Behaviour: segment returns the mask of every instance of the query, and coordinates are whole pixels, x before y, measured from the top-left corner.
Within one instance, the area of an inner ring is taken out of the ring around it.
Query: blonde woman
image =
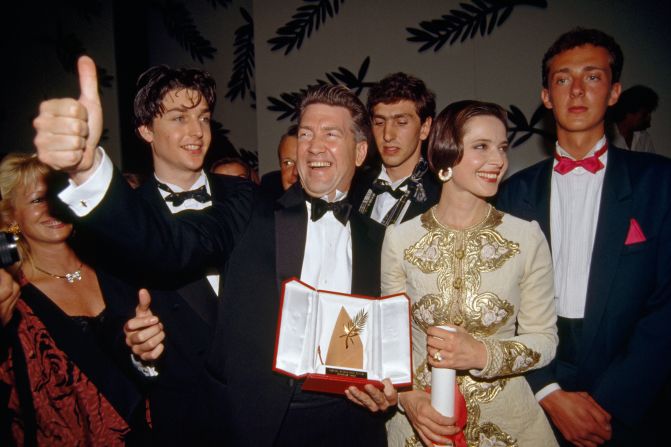
[[[81,259],[68,243],[72,230],[72,225],[52,216],[47,199],[50,170],[35,157],[25,154],[9,154],[0,165],[0,184],[2,217],[5,230],[17,234],[22,262],[14,268],[15,277],[21,286],[21,296],[11,313],[3,307],[2,349],[0,353],[0,380],[10,390],[7,405],[11,422],[11,436],[18,445],[126,445],[140,440],[147,432],[144,397],[132,377],[129,352],[124,349],[122,326],[132,315],[136,303],[134,290],[108,275],[95,271]]]

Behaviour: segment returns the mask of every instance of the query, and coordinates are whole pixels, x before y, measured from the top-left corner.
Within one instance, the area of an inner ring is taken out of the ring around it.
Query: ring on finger
[[[440,355],[440,350],[439,350],[434,353],[433,358],[435,361],[439,362],[443,360],[441,354]]]

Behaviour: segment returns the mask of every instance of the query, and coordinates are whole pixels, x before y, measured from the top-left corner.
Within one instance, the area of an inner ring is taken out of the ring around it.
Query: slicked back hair
[[[624,59],[622,50],[613,37],[597,29],[587,29],[580,27],[576,27],[560,36],[550,47],[544,55],[542,63],[542,84],[544,88],[548,88],[549,66],[551,59],[562,52],[585,45],[592,45],[597,47],[601,47],[607,50],[609,54],[612,82],[613,83],[619,82],[622,71]]]
[[[467,122],[472,118],[479,116],[492,116],[500,120],[507,131],[507,112],[500,106],[493,103],[470,100],[465,100],[452,103],[445,107],[434,120],[428,139],[428,160],[431,170],[435,173],[443,169],[457,165],[462,159],[464,150],[463,141]]]
[[[402,72],[399,72],[389,75],[384,78],[370,87],[368,95],[367,108],[372,117],[374,107],[378,104],[394,104],[403,100],[412,101],[415,105],[416,112],[423,124],[428,117],[434,118],[435,114],[436,103],[435,102],[435,95],[432,91],[428,90],[424,82],[420,79]]]
[[[136,128],[144,125],[150,126],[154,118],[162,116],[165,111],[162,104],[164,97],[172,91],[191,90],[197,92],[198,96],[194,98],[194,108],[202,99],[206,102],[210,111],[213,112],[216,102],[216,82],[208,73],[202,70],[193,68],[172,68],[165,65],[159,65],[150,68],[139,76],[137,83],[137,91],[134,101],[134,123]]]
[[[356,142],[366,141],[370,144],[371,128],[371,123],[370,118],[365,107],[358,97],[349,89],[341,85],[327,85],[309,87],[299,106],[299,115],[301,119],[308,105],[319,104],[342,107],[349,111],[353,122],[352,131],[354,134]]]

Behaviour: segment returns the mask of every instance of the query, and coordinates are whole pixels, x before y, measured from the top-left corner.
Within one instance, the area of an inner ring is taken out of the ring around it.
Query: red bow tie
[[[577,167],[581,167],[590,172],[595,173],[604,168],[603,164],[598,158],[607,151],[607,143],[602,148],[595,152],[592,156],[579,160],[575,160],[568,157],[561,156],[555,151],[555,157],[558,162],[554,168],[555,171],[562,175],[563,175],[571,171]]]

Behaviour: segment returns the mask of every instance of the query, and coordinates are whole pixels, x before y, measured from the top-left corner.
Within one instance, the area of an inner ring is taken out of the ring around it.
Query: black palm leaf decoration
[[[445,14],[439,19],[421,22],[419,28],[406,28],[411,36],[406,39],[411,42],[423,43],[418,52],[425,51],[433,47],[436,52],[447,43],[451,45],[458,41],[463,42],[470,38],[474,38],[478,32],[482,36],[491,34],[495,27],[499,27],[508,19],[516,6],[525,5],[543,8],[547,7],[547,0],[472,0],[471,3],[460,3],[461,9],[452,9],[449,14]]]
[[[154,5],[160,10],[166,28],[169,35],[177,40],[177,41],[184,49],[189,51],[192,59],[197,60],[202,64],[206,58],[213,59],[216,49],[211,44],[209,40],[205,39],[195,25],[191,14],[183,3],[169,0]]]
[[[332,19],[339,11],[340,6],[345,0],[302,0],[306,4],[297,8],[296,13],[292,16],[292,20],[276,30],[277,36],[268,40],[268,43],[272,45],[271,50],[275,51],[285,48],[285,56],[295,48],[299,50],[305,37],[310,37],[313,30],[317,31],[321,24],[325,23],[327,16]]]
[[[533,113],[531,118],[528,122],[525,115],[519,108],[514,105],[510,105],[510,109],[507,111],[508,119],[512,125],[508,128],[509,133],[508,138],[510,146],[513,148],[517,147],[527,141],[534,134],[539,135],[546,139],[554,140],[556,135],[541,128],[537,128],[536,125],[539,124],[547,110],[541,103]],[[523,135],[516,139],[518,133]]]
[[[327,81],[319,79],[308,87],[316,85],[335,84],[341,84],[351,89],[359,96],[363,89],[373,84],[369,82],[365,82],[365,78],[370,64],[370,57],[366,57],[359,69],[357,75],[343,67],[338,67],[337,71],[325,73]],[[292,120],[296,119],[298,115],[298,107],[308,88],[299,91],[280,94],[280,98],[268,97],[270,104],[268,110],[281,113],[277,120],[282,120],[288,117]]]
[[[239,157],[253,170],[258,171],[259,160],[258,159],[258,153],[242,148],[238,149]]]
[[[45,43],[54,47],[56,54],[58,60],[64,70],[69,73],[77,74],[77,59],[82,55],[86,54],[87,52],[80,38],[76,35],[72,33],[63,33],[62,29],[60,25],[54,38],[48,38],[44,39]],[[111,88],[114,77],[102,66],[96,64],[99,87]]]
[[[232,2],[232,0],[208,0],[208,2],[212,7],[216,9],[218,5],[221,6],[226,9]]]
[[[234,66],[232,75],[228,83],[228,90],[225,97],[233,101],[239,96],[244,99],[246,92],[249,91],[251,96],[253,92],[252,82],[254,74],[255,65],[254,32],[254,26],[252,17],[244,8],[240,8],[240,12],[246,23],[240,27],[235,32],[234,49]]]
[[[211,124],[212,142],[204,163],[206,170],[216,161],[225,157],[237,157],[243,160],[253,169],[258,170],[258,153],[242,148],[236,148],[230,140],[228,136],[230,131],[223,127],[222,123],[212,119]]]

